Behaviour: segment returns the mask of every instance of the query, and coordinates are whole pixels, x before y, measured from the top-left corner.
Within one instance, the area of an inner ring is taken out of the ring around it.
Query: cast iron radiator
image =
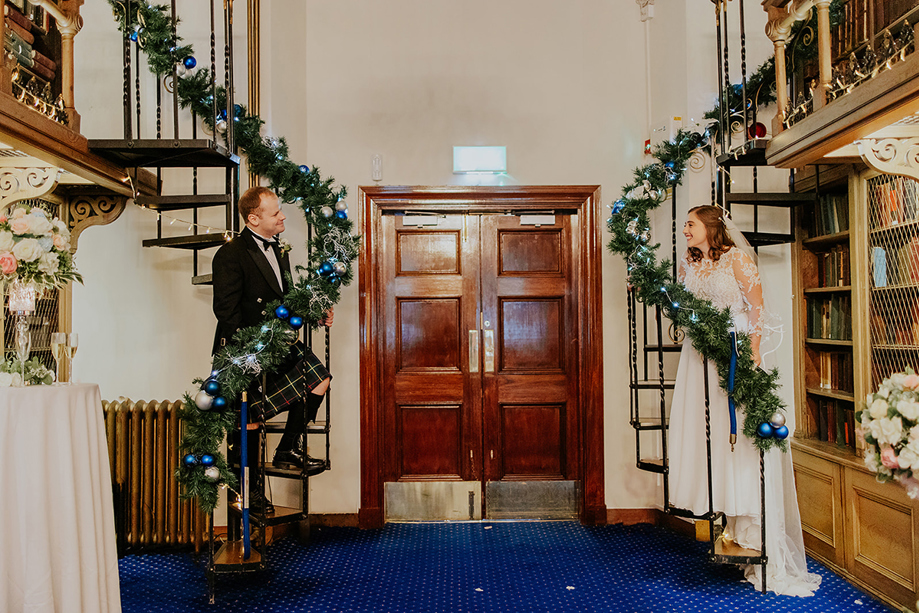
[[[179,417],[182,401],[165,402],[120,400],[112,402],[102,401],[113,486],[116,530],[119,554],[134,553],[144,550],[193,547],[198,552],[207,541],[207,517],[192,500],[179,501],[179,487],[173,476],[179,457],[178,444],[180,439],[182,424]]]

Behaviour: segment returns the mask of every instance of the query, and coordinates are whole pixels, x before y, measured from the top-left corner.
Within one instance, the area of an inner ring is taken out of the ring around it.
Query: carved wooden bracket
[[[39,198],[54,189],[62,170],[55,166],[32,166],[28,167],[6,166],[0,163],[0,214],[6,214],[15,202],[26,199]]]
[[[906,138],[864,139],[856,141],[860,156],[864,162],[874,169],[887,174],[904,176],[919,181],[919,137],[910,137]]]
[[[88,227],[98,225],[106,225],[116,220],[126,208],[127,197],[119,195],[75,195],[68,200],[69,216],[68,226],[71,233],[71,250],[76,252],[79,235]]]

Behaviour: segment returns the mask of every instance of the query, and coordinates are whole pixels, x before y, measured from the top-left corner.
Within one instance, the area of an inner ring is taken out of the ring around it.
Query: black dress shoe
[[[306,467],[311,469],[323,467],[325,466],[325,460],[314,458],[307,455],[305,460],[306,462]]]
[[[303,456],[295,449],[289,450],[280,450],[276,451],[272,461],[273,466],[284,469],[302,469],[304,464]]]

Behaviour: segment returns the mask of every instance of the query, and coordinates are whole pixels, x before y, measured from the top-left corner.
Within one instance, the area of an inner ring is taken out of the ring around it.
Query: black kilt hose
[[[325,379],[333,376],[314,353],[298,342],[291,346],[290,359],[275,371],[266,374],[266,386],[263,403],[262,393],[256,390],[251,396],[249,407],[251,412],[250,421],[255,422],[268,420],[289,408],[293,404],[301,400]],[[260,386],[260,379],[255,386]]]

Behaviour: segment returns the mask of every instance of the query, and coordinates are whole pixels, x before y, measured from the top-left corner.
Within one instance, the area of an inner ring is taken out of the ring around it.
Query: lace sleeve
[[[742,294],[748,310],[751,334],[762,335],[763,329],[763,291],[761,281],[756,264],[749,256],[739,249],[735,248],[732,251],[732,263],[734,275]]]
[[[682,284],[685,280],[687,260],[687,253],[684,253],[680,260],[678,269],[677,282]]]

